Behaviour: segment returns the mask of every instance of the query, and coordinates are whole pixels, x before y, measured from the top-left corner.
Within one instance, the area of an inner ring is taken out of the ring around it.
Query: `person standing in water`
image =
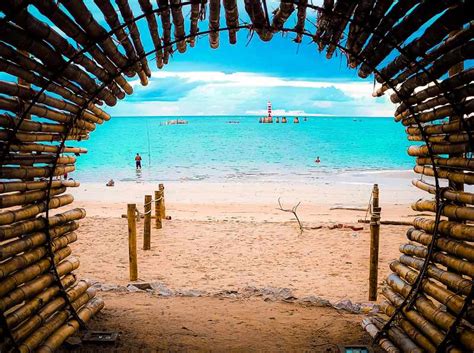
[[[320,162],[320,158],[318,155],[316,159],[314,162],[316,163],[320,163],[321,161]]]
[[[139,154],[140,153],[137,153],[135,159],[136,165],[136,169],[141,169],[141,162],[142,158],[141,157]]]

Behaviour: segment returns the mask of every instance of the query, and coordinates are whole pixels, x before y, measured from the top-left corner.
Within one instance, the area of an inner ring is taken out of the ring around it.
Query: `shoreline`
[[[214,175],[204,175],[196,172],[196,176],[176,178],[153,178],[149,176],[151,172],[148,167],[144,166],[141,170],[135,170],[133,166],[129,166],[131,170],[135,171],[135,177],[127,177],[113,178],[114,172],[111,172],[109,179],[105,178],[102,182],[106,183],[111,177],[115,182],[126,183],[156,183],[171,182],[175,183],[184,182],[232,183],[256,183],[260,182],[273,183],[278,183],[289,182],[299,184],[304,184],[321,181],[334,178],[346,178],[357,179],[363,177],[367,178],[379,176],[389,178],[410,178],[414,176],[413,169],[377,169],[373,168],[361,169],[339,169],[341,170],[330,169],[324,166],[318,170],[308,169],[290,172],[283,174],[276,171],[260,172],[251,173],[253,171],[241,172],[237,172],[232,174]],[[98,183],[102,181],[92,180],[90,176],[96,171],[91,170],[84,172],[76,172],[73,176],[82,183],[92,184]]]
[[[254,181],[250,180],[240,181],[141,181],[137,182],[129,181],[124,182],[116,181],[114,187],[105,186],[106,181],[102,182],[81,182],[80,187],[68,189],[75,198],[74,205],[88,206],[102,204],[104,215],[109,216],[116,216],[118,208],[123,209],[127,203],[142,204],[144,195],[148,194],[152,195],[154,190],[158,189],[158,182],[164,182],[167,202],[177,206],[182,205],[188,209],[191,205],[224,205],[228,208],[240,205],[276,206],[279,197],[285,202],[302,203],[305,207],[316,208],[325,208],[344,205],[359,206],[367,205],[374,182],[378,184],[380,189],[382,206],[389,210],[395,207],[405,205],[408,209],[411,203],[426,195],[421,191],[411,185],[411,180],[417,176],[413,171],[389,171],[381,170],[375,173],[365,173],[335,174],[315,182],[307,181]]]

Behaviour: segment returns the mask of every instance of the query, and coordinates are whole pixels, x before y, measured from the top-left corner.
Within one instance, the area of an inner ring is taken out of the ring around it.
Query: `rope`
[[[367,220],[367,217],[369,213],[372,214],[372,207],[371,209],[372,201],[373,194],[371,191],[370,196],[367,209],[364,220]]]

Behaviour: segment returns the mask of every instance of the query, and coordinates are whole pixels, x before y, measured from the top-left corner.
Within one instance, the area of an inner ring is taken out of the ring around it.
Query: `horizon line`
[[[183,115],[185,114],[179,115],[111,115],[112,118],[135,117],[139,118],[140,117],[259,117],[264,116],[260,114],[258,115],[250,114],[226,114],[204,115]],[[355,115],[350,115],[352,116],[346,115],[313,115],[303,114],[295,115],[284,115],[278,114],[271,117],[295,117],[328,118],[388,118],[393,118],[393,116],[377,116]]]

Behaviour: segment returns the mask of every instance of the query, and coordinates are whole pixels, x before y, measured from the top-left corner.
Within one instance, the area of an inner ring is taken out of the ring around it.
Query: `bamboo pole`
[[[452,201],[462,202],[461,203],[474,205],[474,194],[472,193],[461,191],[454,191],[450,189],[444,189],[441,193],[442,197]],[[436,193],[436,188],[435,186],[418,179],[413,179],[412,184],[420,189],[428,192],[435,195]]]
[[[469,261],[474,262],[474,246],[466,242],[462,242],[441,237],[436,239],[436,246],[441,250],[452,256],[466,259]],[[428,234],[423,231],[417,230],[412,228],[408,230],[407,235],[408,239],[421,244],[427,246],[431,243],[432,239],[432,235]]]
[[[26,165],[30,166],[34,164],[40,163],[47,164],[52,164],[56,160],[56,156],[51,154],[42,154],[40,155],[30,154],[14,153],[10,153],[4,157],[5,164],[20,165]],[[75,156],[60,156],[57,160],[57,164],[60,165],[71,164],[71,165],[75,164],[76,160]]]
[[[1,298],[0,299],[0,309],[4,311],[20,303],[26,299],[34,296],[49,287],[55,280],[55,276],[49,272],[48,274],[44,274],[36,278],[20,287],[12,291],[7,295]],[[68,259],[62,261],[57,267],[57,271],[60,276],[65,276],[78,268],[80,263],[78,259],[70,256]]]
[[[162,227],[161,210],[160,212],[161,203],[160,203],[163,192],[161,191],[156,191],[154,192],[155,200],[155,228],[157,229],[161,229]]]
[[[474,207],[464,207],[452,205],[445,205],[442,210],[441,214],[444,216],[454,218],[458,220],[463,220],[474,221]],[[436,202],[432,201],[424,200],[420,200],[412,204],[412,209],[416,211],[429,211],[435,213],[436,211]]]
[[[474,174],[467,174],[457,171],[449,171],[442,169],[438,169],[438,177],[450,180],[451,181],[460,183],[464,183],[472,185],[474,184]],[[414,167],[414,171],[419,174],[422,174],[426,176],[434,177],[434,172],[432,168],[427,166],[420,166],[418,165]]]
[[[452,268],[462,274],[472,277],[474,277],[474,263],[462,260],[452,256],[447,255],[441,252],[433,252],[431,259],[434,262],[438,263],[447,267]],[[400,252],[401,252],[407,255],[415,256],[421,258],[426,258],[428,254],[428,249],[423,246],[418,246],[411,244],[405,244],[400,246]]]
[[[429,278],[425,278],[422,283],[423,289],[427,294],[448,307],[453,313],[460,313],[464,305],[464,301],[462,297],[447,289],[439,285]],[[390,269],[400,276],[403,279],[407,281],[410,285],[414,285],[419,274],[417,271],[412,270],[398,261],[393,261],[390,265]],[[466,317],[472,320],[474,317],[474,309],[470,308],[466,313]]]
[[[447,158],[435,157],[434,160],[436,166],[440,166],[443,168],[448,169],[452,168],[453,169],[458,169],[474,171],[474,159],[462,158]],[[431,157],[418,157],[416,160],[417,165],[432,165]]]
[[[13,167],[3,167],[0,171],[0,178],[11,179],[23,179],[30,180],[35,177],[50,177],[51,175],[56,176],[61,176],[67,173],[73,172],[75,170],[75,166],[71,165],[61,166],[57,165],[54,169],[48,166],[42,167],[31,167],[27,166]]]
[[[76,320],[71,320],[60,327],[50,335],[47,339],[37,350],[38,353],[52,353],[56,351],[64,342],[69,337],[79,330],[79,322]],[[87,322],[95,315],[104,307],[104,301],[100,298],[95,298],[90,301],[82,308],[79,310],[78,315],[83,322]]]
[[[79,147],[73,147],[67,146],[60,148],[59,146],[31,143],[15,144],[10,144],[10,152],[37,152],[44,153],[42,152],[53,153],[71,153],[78,154],[87,153],[87,149]]]
[[[165,197],[164,184],[159,183],[159,190],[162,192],[161,197],[162,198],[160,204],[160,214],[162,219],[166,219],[166,212],[165,201]]]
[[[48,250],[45,246],[41,246],[29,251],[27,251],[20,255],[15,256],[8,260],[0,264],[0,280],[7,276],[16,271],[18,272],[37,261],[39,261],[48,254]],[[68,257],[71,253],[71,249],[67,247],[67,245],[76,241],[78,236],[74,233],[70,233],[56,239],[52,243],[53,251],[58,251],[64,248],[69,249],[65,251]],[[58,258],[64,256],[60,253],[58,253]],[[31,268],[27,271],[30,272]],[[3,287],[0,291],[3,290]]]
[[[48,181],[44,180],[44,181],[11,182],[0,182],[0,193],[19,191],[23,192],[26,191],[46,189],[49,185]],[[58,188],[63,186],[68,187],[77,187],[81,184],[77,181],[73,180],[53,180],[51,184],[51,188]]]
[[[81,118],[77,120],[75,115],[71,113],[63,111],[52,109],[48,106],[40,104],[31,105],[30,110],[31,114],[51,120],[60,123],[70,123],[74,120],[74,126],[82,128],[89,131],[95,131],[95,124],[85,120]],[[18,102],[12,99],[0,98],[0,108],[17,114],[21,111],[21,107]]]
[[[432,353],[436,353],[436,348],[425,335],[421,332],[408,320],[402,317],[397,321],[403,331],[415,342],[422,348],[427,352]],[[397,308],[389,301],[384,300],[380,305],[383,312],[384,312],[389,316],[393,316]],[[406,317],[411,316],[413,321],[413,317],[417,313],[413,311],[409,311],[404,313]],[[384,296],[388,296],[388,294],[383,292]],[[424,326],[426,324],[423,322]]]
[[[467,295],[471,289],[472,285],[471,281],[468,280],[457,274],[441,269],[435,265],[428,265],[428,276],[444,284],[458,293],[465,295]],[[403,264],[413,268],[417,270],[422,270],[424,261],[420,259],[407,255],[401,255],[399,261]]]
[[[379,239],[380,235],[380,215],[374,213],[371,218],[370,229],[370,243],[369,282],[369,300],[373,301],[377,300],[378,274]]]
[[[57,311],[53,316],[34,332],[25,339],[19,346],[19,353],[28,353],[36,351],[36,348],[53,332],[63,325],[67,321],[71,314],[70,309],[64,309],[66,310]],[[85,293],[73,302],[73,307],[75,311],[90,301],[90,293]]]
[[[366,317],[362,320],[362,321],[361,325],[364,330],[368,332],[371,337],[374,338],[377,336],[380,331],[376,325],[372,322],[372,318]],[[388,353],[400,353],[400,350],[386,337],[381,337],[381,338],[378,343],[379,343],[380,347],[386,351]]]
[[[37,232],[15,240],[0,245],[0,260],[4,260],[12,256],[16,255],[20,253],[34,248],[47,242],[48,238],[45,232]],[[70,222],[70,223],[63,225],[51,228],[49,233],[53,239],[65,234],[73,231],[78,228],[78,224],[74,222]]]
[[[29,281],[40,275],[46,271],[50,268],[52,264],[50,258],[44,258],[31,265],[12,274],[0,281],[0,297],[5,296],[9,292],[20,285]],[[57,251],[54,256],[54,264],[58,263],[67,257],[71,254],[71,248],[64,248]]]
[[[46,210],[47,202],[45,201],[40,203],[29,205],[17,210],[7,211],[0,213],[0,225],[4,225],[27,219],[32,218]],[[57,196],[51,198],[49,204],[49,208],[52,209],[58,208],[68,204],[72,203],[74,199],[72,195],[67,194],[65,195]]]
[[[17,342],[24,340],[43,324],[56,313],[64,309],[67,303],[64,297],[59,296],[48,303],[19,327],[14,329],[13,336]],[[95,296],[96,292],[95,288],[89,288],[89,284],[85,282],[79,282],[75,287],[70,289],[67,294],[72,303],[74,307],[84,304]],[[80,297],[82,299],[77,302]]]
[[[14,206],[31,204],[32,203],[45,200],[47,195],[47,191],[33,191],[24,193],[1,196],[0,199],[0,208],[6,208]],[[59,188],[50,190],[50,196],[55,196],[63,193],[66,191],[66,187]]]
[[[424,334],[424,336],[428,337],[433,344],[438,345],[443,341],[445,335],[439,328],[421,315],[418,311],[414,310],[405,310],[404,308],[403,312],[404,316]],[[392,304],[391,307],[383,304],[382,308],[387,315],[391,315],[397,306],[398,307],[402,304],[404,299],[403,296],[397,293],[390,287],[385,287],[382,293],[387,300]],[[450,352],[462,353],[462,350],[456,348]]]
[[[151,195],[145,195],[144,206],[144,232],[143,249],[146,250],[150,250],[151,248],[151,225],[152,197]]]
[[[127,204],[128,230],[129,255],[129,275],[130,281],[136,281],[138,278],[137,255],[137,250],[136,227],[136,220],[135,216],[136,204]]]
[[[369,275],[369,300],[373,301],[377,300],[378,274],[378,265],[380,233],[380,213],[381,209],[379,203],[379,189],[377,184],[374,184],[372,195],[372,212],[370,226],[370,248]]]
[[[39,217],[32,220],[22,221],[8,225],[4,226],[0,226],[0,241],[27,234],[36,231],[43,229],[46,225],[46,221],[44,217]],[[52,227],[66,223],[72,221],[78,220],[83,218],[87,215],[85,209],[80,208],[76,208],[50,217],[49,220],[49,226]]]
[[[387,329],[388,336],[391,341],[395,343],[396,346],[400,347],[402,352],[415,353],[423,353],[423,351],[407,336],[403,330],[394,325]],[[374,318],[373,323],[381,330],[384,324],[380,319]]]
[[[25,304],[19,307],[10,313],[7,314],[6,319],[7,323],[9,327],[14,327],[30,317],[46,304],[56,297],[60,290],[59,286],[55,285],[48,288],[30,300],[25,302]],[[66,290],[74,284],[76,280],[73,275],[66,275],[61,281],[63,286]],[[81,280],[78,284],[81,282],[86,282]]]
[[[463,153],[467,153],[472,151],[473,147],[466,143],[458,143],[456,144],[452,143],[448,145],[436,144],[431,143],[431,149],[433,153],[438,154]],[[420,146],[410,146],[408,149],[408,155],[415,157],[430,157],[430,151],[426,145],[422,145]]]
[[[456,222],[446,221],[440,221],[438,227],[438,231],[442,234],[458,240],[474,241],[474,228],[473,226],[461,224]],[[435,222],[436,221],[420,217],[414,219],[413,224],[417,229],[421,229],[433,235],[435,227]]]
[[[416,299],[415,302],[417,310],[423,317],[443,330],[449,330],[455,319],[454,316],[443,311],[438,307],[430,300],[423,295],[419,295]],[[457,336],[461,344],[470,350],[474,350],[474,331],[468,327],[467,327],[462,324],[457,325]],[[387,282],[394,291],[406,297],[410,289],[408,285],[396,275],[392,274],[387,278]]]

